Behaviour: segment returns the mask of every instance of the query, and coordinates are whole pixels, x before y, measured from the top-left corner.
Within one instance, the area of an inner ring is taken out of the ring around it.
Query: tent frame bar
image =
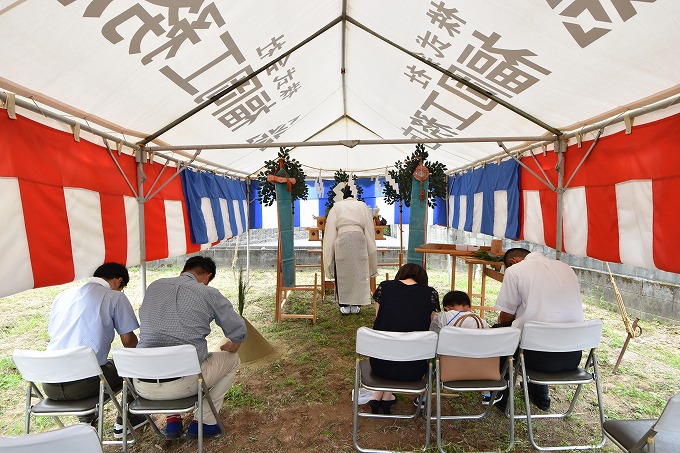
[[[44,110],[33,104],[16,97],[14,101],[16,106],[67,125],[72,128],[77,127],[107,141],[111,141],[120,145],[132,149],[136,154],[144,150],[143,148],[136,144],[120,138],[103,131],[91,127],[90,123],[84,123],[78,122],[70,118],[48,110]],[[206,165],[214,168],[210,170],[213,173],[227,176],[231,174],[236,175],[244,179],[249,175],[245,172],[207,161],[205,165],[191,164],[189,166],[198,170],[205,170]],[[174,163],[178,165],[187,165],[187,161],[163,154],[159,153],[158,157]],[[0,102],[6,103],[9,97],[8,93],[4,91],[0,91]],[[157,150],[148,150],[150,158]]]
[[[605,128],[611,125],[626,121],[626,118],[633,119],[651,113],[668,108],[680,102],[680,95],[675,95],[668,98],[649,105],[621,113],[614,117],[585,126],[576,130],[562,133],[562,139],[567,140],[591,132]],[[504,153],[496,153],[467,165],[448,171],[449,175],[487,164],[504,157]],[[520,155],[528,151],[538,147],[551,139],[544,137],[540,143],[533,143],[525,147],[509,150],[512,154]]]
[[[164,133],[168,131],[205,108],[217,101],[275,64],[279,61],[285,58],[300,48],[335,26],[343,20],[343,15],[338,17],[290,49],[245,77],[240,79],[231,85],[215,94],[183,115],[157,131],[138,142],[139,146],[144,146]]]
[[[197,150],[220,150],[258,148],[278,148],[282,147],[287,148],[302,147],[325,146],[345,146],[349,148],[353,148],[358,145],[400,145],[423,144],[466,143],[494,142],[501,142],[508,141],[512,142],[539,141],[542,143],[551,143],[555,140],[555,136],[510,136],[492,137],[471,137],[424,139],[370,139],[362,140],[358,139],[350,140],[333,140],[309,142],[278,142],[254,144],[253,143],[235,144],[193,145],[167,146],[150,146],[146,149],[151,152],[168,151]]]

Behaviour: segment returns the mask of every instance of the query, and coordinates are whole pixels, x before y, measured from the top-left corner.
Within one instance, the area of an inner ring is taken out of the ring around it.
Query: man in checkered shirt
[[[139,311],[140,325],[140,339],[138,347],[158,347],[190,344],[196,347],[206,385],[210,390],[210,397],[217,409],[221,408],[224,397],[233,382],[240,363],[237,352],[246,335],[246,327],[243,318],[236,313],[230,301],[216,289],[208,286],[216,275],[216,265],[211,258],[196,256],[188,259],[180,275],[176,277],[159,279],[149,285]],[[135,379],[134,384],[139,395],[148,399],[178,399],[196,394],[196,376],[188,376],[179,379],[151,381]],[[208,403],[203,401],[203,437],[209,437],[222,434]],[[206,338],[210,333],[213,319],[229,340],[215,352],[208,352]],[[168,415],[164,434],[169,438],[179,438],[183,432],[182,418],[178,415]],[[195,418],[186,431],[188,437],[198,437],[198,423]]]

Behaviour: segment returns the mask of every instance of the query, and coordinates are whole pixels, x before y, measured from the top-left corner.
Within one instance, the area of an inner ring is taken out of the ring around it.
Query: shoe
[[[530,402],[532,403],[539,409],[546,412],[550,410],[550,397],[546,398],[542,398],[536,397],[530,394],[529,397]]]
[[[222,434],[218,424],[214,424],[212,425],[203,423],[203,437],[205,438],[218,436]],[[197,420],[193,420],[189,426],[187,430],[187,438],[198,438],[198,424]]]
[[[166,426],[164,432],[165,437],[168,439],[178,439],[181,437],[183,429],[182,418],[178,415],[175,415],[166,417]]]
[[[358,314],[360,311],[360,307],[358,306],[353,305],[349,307],[351,308],[350,309],[352,314]]]
[[[422,411],[426,409],[427,399],[425,398],[415,397],[413,401],[414,406],[418,407],[419,405]]]
[[[380,413],[381,405],[381,401],[379,400],[371,400],[368,402],[371,408],[371,412],[374,414],[378,414]]]
[[[148,420],[146,416],[139,414],[129,414],[128,419],[132,425],[133,429],[136,429],[146,424]],[[114,439],[123,439],[123,424],[122,417],[118,416],[114,425]],[[128,428],[128,435],[132,435]]]
[[[396,404],[397,400],[395,396],[395,398],[391,400],[381,400],[380,402],[380,406],[384,414],[389,415],[391,414],[391,407]]]
[[[99,414],[95,413],[93,414],[89,414],[84,416],[78,417],[80,423],[91,425],[93,427],[97,427],[98,415]]]
[[[352,313],[351,306],[341,306],[339,309],[341,314],[346,315],[348,315]]]
[[[491,393],[487,393],[489,394],[482,394],[482,405],[486,406],[490,404],[494,404],[498,403],[503,399],[501,393],[497,393],[496,397],[493,401],[492,403],[491,398]]]

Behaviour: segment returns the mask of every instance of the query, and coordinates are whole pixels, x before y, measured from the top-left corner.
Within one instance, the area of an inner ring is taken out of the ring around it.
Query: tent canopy
[[[149,141],[148,147],[170,145],[185,148],[157,153],[187,160],[200,145],[253,144],[248,148],[204,149],[195,162],[238,177],[252,176],[278,151],[275,147],[265,148],[258,145],[310,141],[455,139],[477,137],[552,137],[679,94],[680,2],[657,0],[436,1],[277,0],[213,2],[204,0],[163,1],[99,0],[0,0],[0,28],[3,40],[0,50],[0,88],[31,99],[41,110],[56,110],[132,143]],[[381,144],[351,147],[340,145],[311,147],[295,146],[291,154],[303,164],[308,175],[331,174],[339,168],[362,175],[376,175],[413,152],[413,144]],[[428,143],[430,158],[444,163],[451,172],[503,153],[497,142]],[[525,147],[529,142],[504,140],[510,150]]]

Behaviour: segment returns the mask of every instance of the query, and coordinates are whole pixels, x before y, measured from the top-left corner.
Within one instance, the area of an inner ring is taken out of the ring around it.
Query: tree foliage
[[[387,181],[384,187],[385,203],[392,204],[402,201],[408,207],[411,201],[410,198],[412,186],[412,176],[422,157],[423,165],[429,169],[428,196],[428,206],[432,207],[436,206],[436,197],[445,198],[447,194],[446,171],[446,166],[436,161],[433,163],[427,161],[429,154],[425,149],[424,145],[418,144],[413,154],[408,158],[403,161],[397,161],[395,164],[395,169],[389,171],[390,176],[396,181],[398,187],[394,187]]]
[[[267,176],[271,174],[275,175],[279,170],[279,161],[283,159],[283,168],[286,172],[289,178],[295,178],[296,182],[292,185],[291,196],[291,201],[294,205],[295,200],[300,199],[306,200],[308,195],[308,188],[305,183],[305,174],[300,163],[295,159],[291,158],[289,149],[280,148],[277,158],[264,162],[264,169],[257,175],[257,179],[260,183],[260,189],[258,195],[258,200],[265,206],[270,206],[276,201],[276,194],[275,183],[267,181]]]
[[[338,184],[345,182],[349,182],[349,174],[341,169],[336,171],[334,175],[334,183],[329,189],[327,193],[327,200],[325,204],[326,208],[326,214],[330,210],[335,202],[334,198],[336,195],[334,191]],[[360,185],[356,185],[357,190],[357,194],[355,194],[355,199],[363,201],[363,189]],[[357,176],[352,174],[352,180],[355,181],[357,180]]]

